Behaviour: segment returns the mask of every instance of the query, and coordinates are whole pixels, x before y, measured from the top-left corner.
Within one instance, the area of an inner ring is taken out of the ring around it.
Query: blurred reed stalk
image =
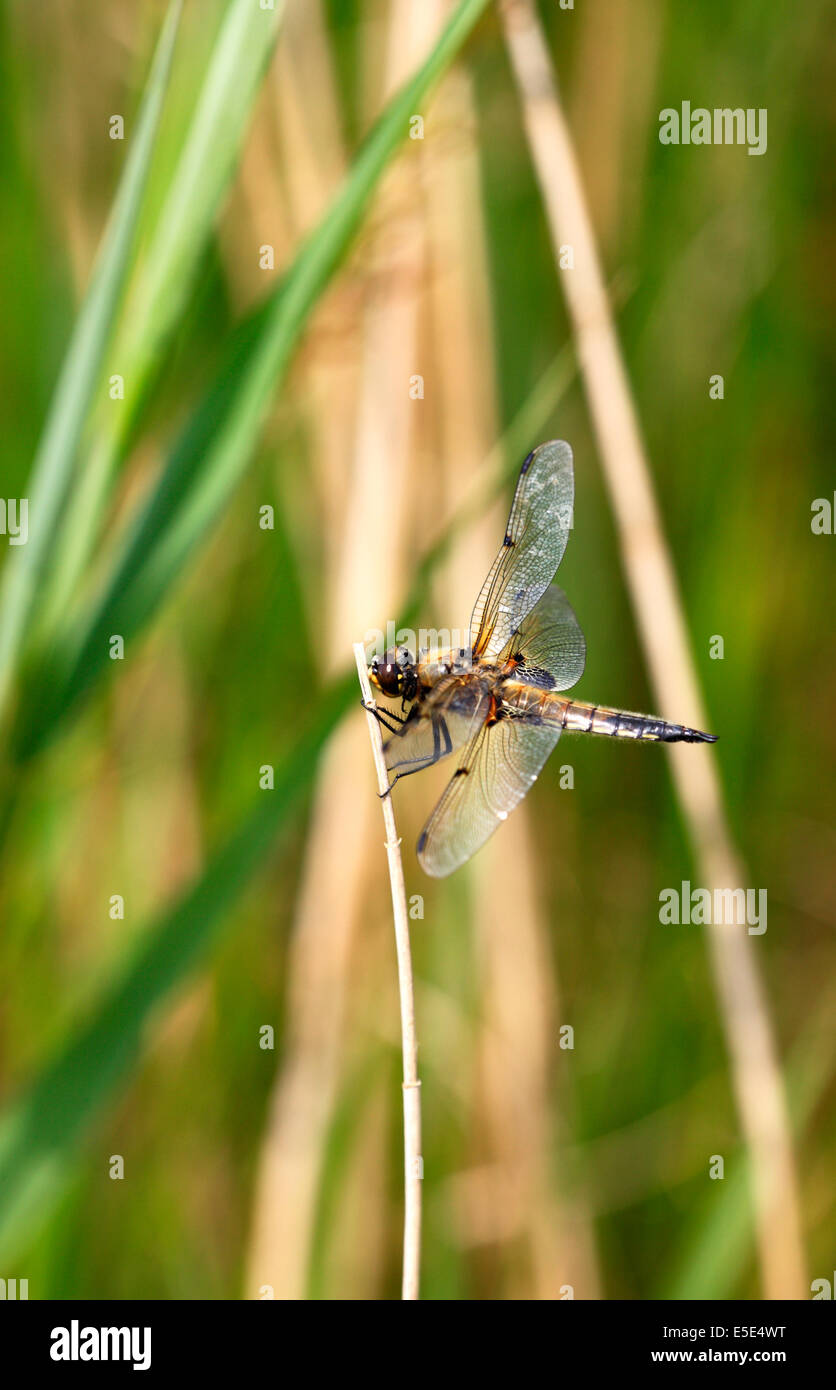
[[[560,275],[574,328],[583,379],[618,530],[625,569],[650,674],[661,714],[707,728],[671,558],[663,531],[626,374],[602,278],[594,234],[548,48],[533,0],[501,0],[500,8],[507,47],[522,106],[524,121],[557,261],[561,244],[574,247],[575,268]],[[709,930],[711,961],[729,1053],[735,1094],[749,1155],[753,1189],[755,1230],[766,1298],[805,1297],[806,1284],[795,1171],[787,1114],[766,1001],[747,933],[716,923]],[[745,884],[745,870],[732,843],[713,754],[676,745],[669,749],[675,787],[702,881],[717,889]]]
[[[402,1299],[413,1302],[419,1298],[422,1184],[420,1081],[417,1069],[417,1045],[413,977],[404,872],[383,748],[381,725],[369,709],[367,717],[383,813],[397,955],[403,1060],[404,1159],[405,1188]],[[367,669],[365,647],[357,642],[353,648],[363,700],[367,707],[374,705]]]
[[[259,1159],[247,1260],[246,1297],[268,1283],[278,1299],[303,1299],[307,1294],[320,1172],[340,1071],[340,1052],[356,906],[362,896],[362,870],[368,822],[363,805],[349,815],[341,788],[360,775],[360,742],[344,727],[331,742],[319,766],[287,960],[287,1016],[282,1064],[275,1077]],[[339,141],[300,137],[311,118],[312,105],[306,98],[313,69],[319,73],[316,108],[334,113],[328,127],[334,138],[339,127],[335,84],[318,0],[288,6],[284,38],[276,53],[276,72],[268,77],[269,104],[264,113],[279,141],[279,168],[295,167],[295,175],[287,190],[286,222],[300,241],[324,212],[345,170]],[[350,420],[358,387],[355,374],[342,386],[343,371],[314,351],[300,370],[304,401],[311,404],[311,453],[330,473],[351,472]],[[320,629],[320,643],[330,669],[332,644],[351,640],[340,630],[334,604],[340,579],[334,511],[326,501],[323,516],[324,581],[318,602],[333,618]],[[247,202],[259,203],[263,176],[277,179],[270,157],[245,170],[242,187]],[[334,314],[333,301],[342,297],[339,284],[318,308],[312,329]],[[295,517],[298,497],[282,498],[288,515]],[[326,500],[330,489],[320,485],[317,498]],[[257,240],[275,241],[259,227]],[[338,436],[325,423],[336,420]],[[267,134],[262,143],[266,154],[271,140]]]
[[[416,408],[407,387],[415,366],[424,247],[414,179],[404,158],[388,172],[372,214],[372,228],[356,257],[347,291],[355,300],[336,351],[322,332],[303,367],[310,396],[310,424],[322,506],[325,580],[312,611],[328,613],[328,624],[317,623],[315,637],[328,674],[342,667],[343,655],[375,615],[390,616],[403,586],[401,537],[408,512],[410,445]],[[248,1290],[270,1283],[280,1298],[304,1298],[310,1290],[311,1264],[325,1153],[343,1071],[344,1018],[362,994],[351,968],[354,951],[376,952],[370,977],[383,973],[382,938],[359,937],[367,916],[367,880],[375,861],[372,798],[356,794],[367,778],[368,756],[360,721],[350,720],[338,731],[320,765],[288,967],[289,995],[285,1058],[272,1100],[254,1207]],[[396,0],[385,29],[370,23],[363,37],[369,65],[382,79],[371,85],[381,106],[420,62],[438,33],[425,31],[421,14],[408,0]],[[290,193],[303,223],[312,214],[317,184],[323,192],[342,160],[320,136],[285,147],[285,165],[296,164]],[[358,1193],[367,1211],[347,1245],[351,1294],[380,1277],[380,1254],[370,1237],[384,1193],[382,1183],[365,1179]],[[326,28],[315,4],[288,11],[288,51],[283,60],[327,68]],[[284,85],[283,112],[295,94],[298,108],[291,130],[310,119],[312,82]],[[341,1260],[334,1231],[326,1235],[331,1266]],[[316,97],[337,108],[333,80]],[[327,127],[339,131],[336,118]]]

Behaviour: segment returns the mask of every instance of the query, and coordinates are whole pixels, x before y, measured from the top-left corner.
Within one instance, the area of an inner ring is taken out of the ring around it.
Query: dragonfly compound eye
[[[370,676],[374,684],[378,686],[384,695],[395,697],[402,693],[404,680],[404,672],[400,663],[392,659],[392,654],[387,652],[382,658],[375,658],[370,669]]]

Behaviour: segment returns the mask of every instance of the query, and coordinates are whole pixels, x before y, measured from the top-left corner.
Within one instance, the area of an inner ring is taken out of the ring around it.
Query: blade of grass
[[[274,789],[260,800],[191,889],[145,933],[119,979],[107,992],[86,1023],[64,1045],[25,1094],[0,1118],[0,1258],[7,1259],[32,1237],[37,1223],[45,1218],[76,1145],[118,1082],[124,1077],[139,1056],[143,1031],[156,1005],[199,964],[229,918],[228,911],[274,843],[276,834],[312,778],[320,750],[357,692],[354,674],[331,686],[322,699],[317,716],[293,753],[276,770]]]
[[[329,282],[356,231],[374,189],[408,129],[409,117],[455,56],[487,4],[487,0],[461,0],[426,61],[393,98],[367,138],[346,181],[320,225],[303,246],[282,285],[245,325],[225,368],[176,443],[159,478],[125,538],[103,591],[50,661],[27,700],[13,744],[16,757],[30,756],[55,730],[63,716],[102,671],[108,660],[108,638],[115,632],[127,640],[163,601],[188,559],[212,525],[251,460],[262,420],[308,317]]]
[[[131,146],[87,294],[79,314],[52,400],[32,471],[29,502],[31,525],[27,544],[9,553],[0,608],[0,717],[6,707],[20,650],[43,571],[48,559],[74,467],[84,423],[99,384],[102,362],[128,271],[174,49],[183,0],[172,0],[160,35]]]
[[[285,6],[282,0],[271,10],[262,10],[250,0],[234,0],[224,17],[194,112],[159,215],[118,332],[112,355],[130,388],[123,407],[104,416],[83,476],[69,506],[50,583],[48,622],[56,623],[93,551],[110,483],[157,364],[192,288],[217,212],[232,176],[255,101],[276,42]]]

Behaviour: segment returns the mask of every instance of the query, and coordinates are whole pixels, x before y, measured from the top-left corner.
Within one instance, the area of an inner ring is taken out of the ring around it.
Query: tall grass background
[[[30,542],[0,550],[0,978],[0,1276],[28,1278],[31,1297],[392,1297],[399,1289],[402,1187],[397,989],[379,811],[350,645],[389,619],[462,627],[501,530],[512,471],[534,442],[559,434],[576,450],[576,519],[561,576],[589,639],[582,694],[629,708],[654,708],[561,285],[500,15],[482,0],[293,0],[264,12],[250,0],[173,4],[8,4],[0,17],[3,332],[0,349],[3,497],[30,497]],[[611,1],[597,6],[539,7],[587,197],[710,722],[732,835],[754,887],[768,889],[768,932],[752,939],[793,1131],[806,1277],[832,1274],[834,815],[833,539],[810,532],[812,499],[833,496],[829,383],[833,225],[826,178],[834,112],[823,3],[792,10]],[[566,738],[526,802],[470,868],[441,885],[422,879],[410,849],[442,779],[427,774],[398,788],[408,893],[423,895],[424,917],[412,923],[424,1126],[424,1297],[492,1297],[760,1297],[770,1284],[758,1240],[746,1148],[704,928],[659,924],[659,891],[697,876],[664,751]],[[660,146],[657,112],[681,103],[768,108],[769,150]],[[125,637],[125,661],[109,659],[111,634]],[[125,141],[108,138],[112,115],[125,117]],[[112,374],[125,376],[125,400],[109,399]],[[710,1156],[724,1156],[725,1179],[709,1180]],[[713,373],[725,377],[724,400],[708,398]],[[407,138],[412,115],[424,117],[424,140]],[[124,896],[125,920],[109,917],[111,895]],[[125,1180],[109,1177],[111,1155],[124,1156]]]

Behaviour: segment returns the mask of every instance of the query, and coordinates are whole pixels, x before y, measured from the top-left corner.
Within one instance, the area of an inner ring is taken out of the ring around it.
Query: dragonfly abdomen
[[[659,741],[714,742],[717,737],[701,731],[653,717],[569,699],[554,692],[516,683],[509,683],[505,692],[505,703],[517,714],[549,724],[557,724],[567,732],[582,732],[637,741]]]

